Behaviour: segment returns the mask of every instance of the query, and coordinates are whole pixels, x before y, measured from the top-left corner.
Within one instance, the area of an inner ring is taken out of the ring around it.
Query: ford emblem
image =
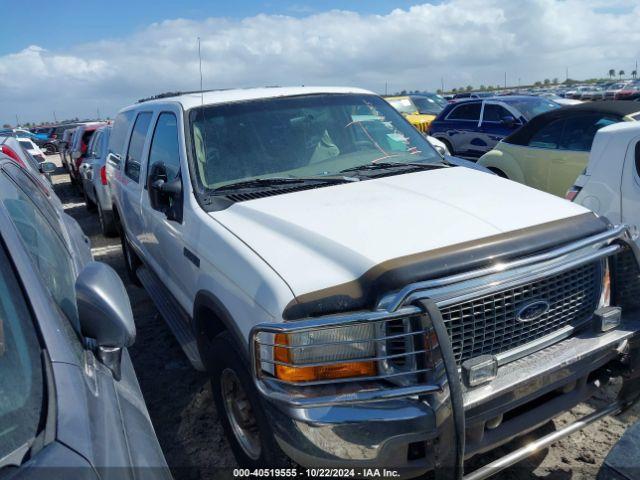
[[[550,306],[549,302],[542,300],[534,300],[523,305],[519,310],[516,317],[517,321],[524,323],[532,321],[537,319],[543,315],[549,310]]]

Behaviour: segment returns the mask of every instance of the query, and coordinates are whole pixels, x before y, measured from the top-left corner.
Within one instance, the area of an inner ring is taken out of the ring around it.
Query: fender
[[[525,179],[523,171],[516,160],[511,155],[500,150],[494,149],[482,156],[477,163],[480,165],[490,169],[495,168],[501,170],[506,175],[508,179],[524,184],[525,184]]]
[[[212,293],[206,290],[199,290],[196,295],[192,315],[193,328],[199,345],[201,340],[205,338],[205,325],[208,319],[197,313],[202,309],[210,310],[216,317],[216,321],[220,322],[215,331],[217,334],[227,329],[235,340],[238,347],[240,347],[240,352],[246,360],[250,361],[250,356],[248,344],[248,340],[243,336],[231,314],[220,300]]]

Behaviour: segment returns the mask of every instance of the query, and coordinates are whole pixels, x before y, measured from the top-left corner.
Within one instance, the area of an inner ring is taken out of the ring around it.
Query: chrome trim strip
[[[495,274],[506,272],[518,268],[543,263],[588,247],[597,247],[604,243],[619,237],[627,231],[627,225],[619,225],[604,232],[569,244],[547,252],[504,263],[499,264],[446,277],[415,283],[407,286],[395,293],[386,296],[378,303],[378,310],[385,310],[391,312],[396,310],[406,303],[408,296],[419,290],[428,290]]]
[[[446,288],[421,291],[409,295],[406,301],[410,303],[418,299],[427,297],[433,299],[439,307],[444,307],[471,299],[488,295],[495,292],[512,288],[558,274],[579,266],[614,254],[623,248],[619,245],[612,245],[587,255],[579,257],[567,262],[544,267],[532,274],[530,269],[523,272],[519,270],[512,276],[503,276],[488,284],[485,278],[480,284],[473,286],[466,283]]]
[[[525,356],[536,351],[544,348],[567,338],[573,334],[576,329],[583,326],[589,322],[583,322],[579,325],[574,326],[570,325],[567,325],[556,331],[515,348],[495,355],[499,366],[510,362]]]
[[[328,396],[303,398],[294,396],[284,392],[275,391],[266,388],[264,384],[258,383],[258,388],[261,393],[271,399],[282,403],[291,407],[303,408],[324,407],[340,405],[370,403],[408,397],[417,397],[417,396],[441,391],[442,387],[438,385],[423,385],[395,388],[372,391],[367,391],[345,394],[340,394]]]

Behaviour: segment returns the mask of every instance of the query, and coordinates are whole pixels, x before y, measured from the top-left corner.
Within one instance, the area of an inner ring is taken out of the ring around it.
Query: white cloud
[[[126,38],[79,45],[62,53],[52,47],[31,46],[19,52],[0,57],[0,122],[11,122],[17,112],[22,120],[40,121],[51,118],[54,109],[60,117],[92,115],[97,108],[111,116],[121,107],[141,97],[160,92],[198,88],[199,81],[196,37],[201,36],[205,88],[222,88],[238,86],[319,84],[356,85],[382,92],[387,81],[391,90],[408,89],[437,89],[443,76],[446,87],[502,83],[505,71],[512,83],[564,76],[565,66],[570,68],[570,76],[580,78],[606,75],[609,68],[632,70],[636,58],[640,57],[640,6],[636,1],[572,0],[449,0],[438,5],[417,5],[407,10],[396,9],[385,15],[365,15],[343,11],[331,11],[303,16],[260,15],[235,21],[215,17],[198,21],[179,19],[154,24]]]

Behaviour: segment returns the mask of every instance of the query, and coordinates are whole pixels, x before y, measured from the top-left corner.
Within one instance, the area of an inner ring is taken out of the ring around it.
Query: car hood
[[[352,281],[382,262],[578,215],[589,212],[585,208],[497,176],[461,167],[453,167],[307,190],[236,203],[227,209],[210,214],[261,256],[287,283],[296,296]]]

